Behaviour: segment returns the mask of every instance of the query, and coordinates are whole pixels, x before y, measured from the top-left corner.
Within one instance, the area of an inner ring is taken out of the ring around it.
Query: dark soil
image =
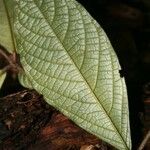
[[[93,149],[97,150],[102,148],[104,149],[108,149],[108,146],[104,143],[95,137],[96,136],[91,135],[82,129],[78,127],[71,121],[53,108],[49,106],[37,92],[25,90],[20,92],[10,95],[0,99],[0,149],[7,150],[47,150],[77,150],[81,147],[87,145],[97,145]]]

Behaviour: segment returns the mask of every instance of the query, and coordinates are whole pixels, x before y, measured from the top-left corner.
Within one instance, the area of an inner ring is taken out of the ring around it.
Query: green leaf
[[[12,31],[11,24],[13,20],[12,21],[13,17],[13,6],[14,8],[13,3],[14,5],[13,0],[0,0],[0,45],[1,45],[7,49],[8,51],[8,52],[12,53],[14,50],[14,45]]]
[[[19,76],[21,83],[25,86],[36,90],[43,95],[46,101],[74,121],[79,126],[121,150],[131,149],[131,145],[129,121],[128,103],[124,79],[120,77],[119,71],[120,69],[119,63],[115,53],[106,35],[103,30],[81,5],[74,0],[19,0],[17,3],[15,10],[16,10],[15,28],[17,47],[17,51],[20,56],[20,60],[24,70]]]
[[[1,69],[0,72],[0,90],[2,86],[6,77],[6,72],[3,72]]]

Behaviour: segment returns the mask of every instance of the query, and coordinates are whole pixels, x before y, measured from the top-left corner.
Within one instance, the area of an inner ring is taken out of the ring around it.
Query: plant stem
[[[13,63],[7,54],[1,49],[0,50],[0,54],[7,60],[10,65],[13,65]]]
[[[144,138],[138,149],[139,150],[143,150],[150,137],[150,129]]]
[[[5,72],[9,70],[14,71],[12,72],[16,73],[21,70],[22,70],[22,69],[16,61],[17,57],[16,59],[16,53],[14,53],[9,56],[0,48],[0,55],[1,55],[7,60],[8,64],[8,65],[3,68],[2,71],[3,72]]]
[[[0,76],[1,75],[9,70],[11,67],[10,65],[6,66],[1,70]]]

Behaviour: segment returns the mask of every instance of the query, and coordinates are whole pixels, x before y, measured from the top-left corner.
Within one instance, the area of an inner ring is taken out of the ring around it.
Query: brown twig
[[[1,49],[0,50],[0,54],[7,60],[10,65],[13,65],[13,63],[7,54]]]
[[[6,66],[2,69],[1,70],[0,75],[1,75],[6,72],[8,71],[6,70],[8,70],[12,67],[9,65],[7,66]]]
[[[8,63],[9,64],[2,69],[2,73],[7,71],[10,70],[14,73],[16,73],[20,70],[22,70],[22,68],[21,68],[16,60],[17,60],[16,53],[14,53],[10,55],[7,55],[0,47],[0,55],[2,55],[7,61]]]
[[[150,129],[144,138],[138,149],[139,150],[143,150],[150,137]]]

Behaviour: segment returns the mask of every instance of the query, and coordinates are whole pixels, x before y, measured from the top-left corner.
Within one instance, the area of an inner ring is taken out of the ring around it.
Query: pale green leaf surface
[[[25,71],[19,75],[21,83],[25,86],[36,90],[43,95],[47,102],[59,110],[81,127],[121,150],[131,149],[128,104],[126,89],[124,79],[120,77],[119,73],[120,67],[115,53],[106,35],[102,29],[92,17],[87,12],[83,7],[74,0],[19,0],[15,9],[16,11],[15,28],[17,47],[17,51],[20,56],[20,60]]]
[[[0,70],[0,90],[2,86],[6,77],[6,72],[2,72],[2,70]]]
[[[13,0],[0,0],[0,45],[1,45],[6,48],[8,52],[12,53],[14,50],[14,45],[13,38],[11,30],[12,29],[11,26],[12,21],[13,17]]]

